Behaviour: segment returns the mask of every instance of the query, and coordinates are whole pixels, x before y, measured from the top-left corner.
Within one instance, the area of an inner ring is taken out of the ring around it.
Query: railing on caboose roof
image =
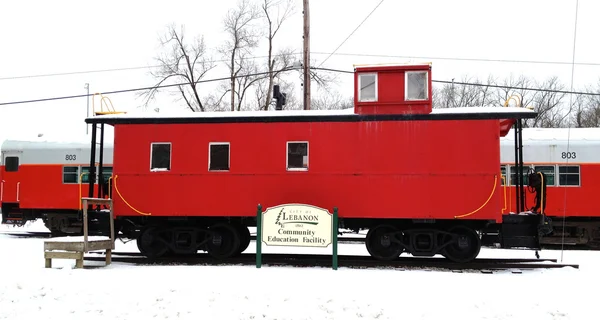
[[[126,113],[127,112],[119,111],[115,111],[113,104],[109,97],[105,97],[100,93],[94,93],[92,97],[92,110],[94,115],[118,114]],[[100,96],[100,111],[96,111],[95,108],[95,98],[96,94]],[[106,99],[110,104],[110,107],[104,100]],[[104,109],[103,105],[106,105],[106,112]]]

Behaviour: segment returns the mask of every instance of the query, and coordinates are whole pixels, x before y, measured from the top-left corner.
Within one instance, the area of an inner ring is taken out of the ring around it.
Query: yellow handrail
[[[113,175],[111,175],[108,180],[108,186],[109,184],[108,192],[108,196],[110,200],[111,197],[111,189],[113,189],[109,186],[111,186],[111,180],[113,179]]]
[[[501,175],[502,180],[503,182],[503,186],[504,202],[504,206],[501,212],[504,213],[504,212],[507,208],[507,203],[506,190],[507,188],[506,183],[506,179],[504,175]]]
[[[511,95],[506,101],[505,100],[504,107],[507,107],[509,103],[510,100],[514,100],[517,104],[517,107],[521,107],[522,105],[522,101],[520,96],[516,94],[515,95]],[[516,96],[518,99],[518,103],[517,100],[512,98]]]
[[[142,215],[151,215],[151,213],[144,213],[132,207],[123,197],[119,191],[117,184],[118,175],[115,175],[113,181],[115,189],[115,190],[121,199],[129,208]]]
[[[544,183],[544,178],[541,172],[537,172],[541,179],[540,194],[540,213],[543,214],[544,214],[544,201],[543,203],[544,197],[544,187],[543,189]]]
[[[89,172],[84,172],[79,175],[79,182],[78,180],[79,186],[79,199],[82,199],[82,179],[85,174],[89,174]],[[78,201],[79,203],[79,210],[82,210],[82,201]]]
[[[487,200],[477,209],[469,213],[457,216],[454,216],[455,220],[457,218],[462,218],[473,214],[477,212],[483,208],[491,199],[494,194],[495,190],[497,186],[497,175],[494,175],[494,182],[492,191],[489,196]]]
[[[114,107],[110,98],[106,97],[105,97],[100,93],[94,93],[92,97],[92,110],[94,114],[96,113],[95,108],[95,96],[98,95],[101,97],[100,102],[100,111],[98,112],[104,112],[103,103],[104,99],[106,99],[108,100],[110,104],[110,109],[108,105],[109,104],[104,103],[106,104],[107,112],[115,112],[114,109]],[[112,107],[112,111],[111,109]]]

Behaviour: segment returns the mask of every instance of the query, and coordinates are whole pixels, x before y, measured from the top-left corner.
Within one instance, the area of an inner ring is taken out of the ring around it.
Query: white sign
[[[262,240],[265,244],[275,246],[321,247],[327,247],[332,241],[332,225],[333,215],[328,210],[309,205],[299,204],[286,204],[269,208],[263,213],[262,222]]]

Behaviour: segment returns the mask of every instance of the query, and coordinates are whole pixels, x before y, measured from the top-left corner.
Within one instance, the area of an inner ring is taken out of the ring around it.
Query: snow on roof
[[[537,140],[572,141],[591,141],[600,140],[600,128],[523,128],[523,140],[533,141]],[[514,141],[514,129],[511,129],[507,135],[501,139],[505,140]]]
[[[527,108],[515,107],[460,107],[456,108],[436,108],[432,109],[432,114],[468,114],[491,113],[519,113],[532,114],[536,113],[535,111]]]
[[[142,111],[94,116],[86,119],[123,119],[146,118],[150,119],[173,118],[218,118],[241,117],[285,117],[308,116],[339,116],[356,115],[354,107],[349,108],[332,110],[290,110],[248,111],[221,111],[199,112],[194,112],[187,110],[183,110],[163,112],[142,112]],[[463,107],[461,108],[436,108],[432,110],[431,114],[470,114],[493,113],[516,113],[533,114],[536,112],[527,108],[511,107]]]

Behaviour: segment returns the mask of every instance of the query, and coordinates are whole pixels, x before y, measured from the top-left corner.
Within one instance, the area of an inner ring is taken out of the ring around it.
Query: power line
[[[552,61],[530,60],[521,60],[499,59],[471,58],[448,57],[434,56],[413,56],[395,55],[373,54],[351,53],[335,53],[335,55],[348,56],[367,57],[390,58],[415,59],[440,60],[468,61],[485,62],[517,63],[542,64],[550,64],[569,65],[576,64],[574,65],[593,66],[600,66],[600,63],[586,62]],[[310,52],[313,54],[331,54],[324,52]]]
[[[344,43],[359,29],[362,25],[374,12],[383,2],[385,0],[381,0],[377,5],[363,20],[346,38],[329,56],[320,63],[318,67],[322,66]]]
[[[165,85],[136,88],[102,92],[100,93],[75,95],[56,97],[45,98],[30,100],[23,100],[7,102],[0,102],[0,106],[50,101],[70,99],[81,98],[101,94],[103,95],[124,93],[147,90],[186,85],[190,83],[177,83]],[[505,86],[489,84],[474,83],[438,80],[432,80],[432,82],[474,86],[485,87],[500,88],[518,90],[538,91],[542,92],[561,93],[585,95],[596,96],[600,96],[600,93],[579,92],[571,91],[555,90],[536,88]],[[353,74],[353,71],[335,69],[327,68],[311,67],[311,69],[325,71],[343,73]],[[213,82],[217,81],[230,80],[230,76],[196,81],[195,84]],[[254,76],[267,75],[269,71],[236,76],[236,78]],[[280,70],[279,72],[286,72],[296,70],[299,68],[288,67]]]
[[[146,66],[126,67],[118,68],[102,69],[82,71],[76,71],[57,73],[40,74],[34,75],[14,76],[4,77],[0,78],[0,80],[14,80],[28,78],[35,78],[56,76],[60,76],[82,74],[97,73],[108,72],[123,71],[145,69],[150,69],[162,67],[164,65],[152,65],[150,66]],[[269,56],[251,56],[244,59],[252,60],[262,58],[266,58]],[[214,63],[217,62],[228,62],[228,59],[220,59],[218,60],[209,60],[208,62]],[[299,55],[302,53],[287,53],[283,55],[290,56],[295,55]]]
[[[489,84],[473,83],[462,82],[452,81],[436,80],[432,80],[432,82],[452,84],[486,87],[498,88],[507,89],[517,90],[532,91],[542,92],[559,93],[572,94],[581,95],[600,96],[600,93],[582,92],[569,91],[559,90],[543,89],[539,88],[517,87],[513,86],[506,86]]]
[[[191,83],[186,82],[184,83],[178,83],[165,85],[146,87],[126,89],[121,90],[109,91],[99,93],[75,95],[56,97],[45,98],[29,100],[24,100],[0,103],[0,106],[5,105],[9,105],[40,102],[60,100],[80,98],[91,96],[98,94],[104,95],[113,94],[125,93],[155,89],[188,85]],[[193,83],[195,84],[206,83],[218,81],[229,80],[231,79],[231,76],[225,76],[227,77],[216,78],[205,80],[199,80]],[[255,73],[235,76],[235,78],[240,78],[245,77],[265,75],[270,74],[267,70],[266,72]],[[290,68],[284,68],[278,71],[273,72],[283,72],[295,70],[296,68],[288,67]]]
[[[415,59],[434,60],[466,61],[479,62],[519,63],[528,64],[570,65],[591,66],[600,66],[600,63],[590,62],[547,61],[535,60],[521,60],[499,59],[471,58],[448,57],[436,56],[414,56],[394,55],[378,54],[356,53],[319,52],[311,52],[311,54],[319,55],[340,56],[368,57],[385,58]],[[145,69],[149,69],[161,67],[163,65],[146,66],[126,67],[80,71],[31,75],[0,77],[0,81],[5,80],[12,80],[58,76],[110,72],[123,71]],[[265,58],[268,56],[251,56],[246,59],[254,59]],[[286,56],[299,55],[302,53],[286,53]],[[222,59],[220,60],[212,60],[209,62],[226,62]]]
[[[488,87],[497,88],[518,90],[531,91],[546,92],[557,93],[574,94],[583,95],[600,96],[600,93],[580,92],[572,91],[571,87],[571,91],[557,90],[534,88],[522,87],[508,86],[489,84],[476,83],[462,82],[442,80],[432,80],[432,82],[437,83],[443,83],[459,85],[464,85],[484,87]],[[320,68],[316,67],[311,69],[313,69],[333,72],[344,73],[355,73],[352,71],[342,70],[327,68]]]

